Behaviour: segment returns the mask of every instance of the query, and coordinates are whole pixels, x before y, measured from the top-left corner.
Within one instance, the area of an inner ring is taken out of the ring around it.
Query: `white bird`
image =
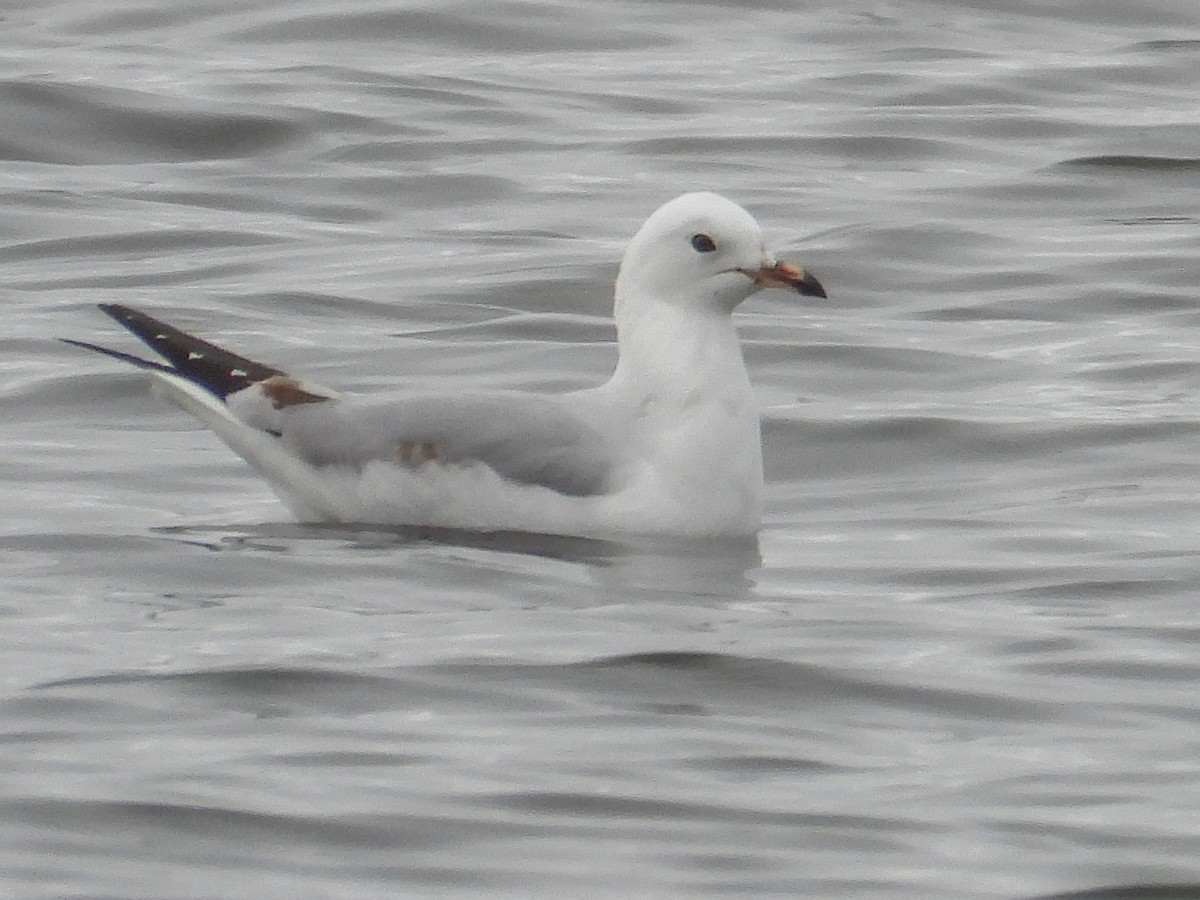
[[[104,304],[100,307],[168,361],[166,365],[81,341],[67,341],[139,366],[151,374],[162,394],[201,420],[266,479],[300,521],[432,526],[479,531],[517,531],[597,537],[660,535],[689,537],[754,535],[760,527],[764,492],[758,412],[732,319],[733,309],[762,287],[777,287],[825,298],[823,285],[801,267],[774,259],[754,218],[738,205],[713,193],[689,193],[664,204],[642,225],[625,252],[616,283],[614,311],[619,358],[610,380],[594,388],[555,394],[502,391],[447,394],[407,391],[362,398],[345,396],[224,350],[128,307]]]

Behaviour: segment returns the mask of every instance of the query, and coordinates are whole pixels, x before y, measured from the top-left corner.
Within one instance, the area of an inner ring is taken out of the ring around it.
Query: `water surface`
[[[917,2],[797,11],[792,4],[552,3],[214,2],[199,4],[9,3],[0,37],[0,263],[3,269],[3,574],[0,893],[17,897],[799,896],[862,898],[1186,897],[1200,893],[1198,445],[1200,229],[1200,14],[1185,0],[1136,4]],[[769,514],[757,546],[652,544],[299,527],[241,462],[189,418],[146,396],[143,377],[53,341],[58,336],[126,343],[92,304],[120,301],[346,391],[388,387],[573,389],[604,379],[614,360],[610,286],[625,241],[648,212],[679,191],[716,189],[754,210],[779,252],[817,271],[831,299],[756,296],[737,319],[763,409]]]

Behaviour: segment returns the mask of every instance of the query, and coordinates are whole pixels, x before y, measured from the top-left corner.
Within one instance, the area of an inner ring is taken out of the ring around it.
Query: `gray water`
[[[506,2],[9,0],[0,21],[0,283],[3,293],[0,657],[0,895],[15,898],[756,897],[869,898],[1200,897],[1200,495],[1196,449],[1200,439],[1200,11],[1193,0],[1016,2],[882,0],[841,8],[786,3]],[[737,316],[763,411],[769,512],[757,546],[604,543],[532,537],[323,529],[296,525],[246,466],[189,418],[147,395],[144,376],[55,341],[60,336],[133,346],[92,304],[124,302],[327,385],[364,392],[395,384],[570,389],[601,381],[614,361],[610,287],[625,240],[658,203],[686,189],[717,189],[755,212],[779,253],[818,273],[830,300],[759,294]]]

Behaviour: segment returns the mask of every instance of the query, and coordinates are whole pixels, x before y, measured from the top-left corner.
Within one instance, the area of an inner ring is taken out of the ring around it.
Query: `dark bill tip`
[[[801,295],[825,298],[828,296],[823,286],[817,278],[810,273],[805,272],[802,278],[795,282],[795,288]]]
[[[779,261],[772,265],[753,270],[747,269],[738,270],[753,280],[755,284],[764,287],[793,290],[803,295],[826,298],[827,294],[822,284],[802,267],[789,262]]]

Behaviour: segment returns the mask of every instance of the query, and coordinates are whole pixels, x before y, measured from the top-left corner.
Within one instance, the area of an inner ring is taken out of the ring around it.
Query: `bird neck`
[[[637,306],[618,302],[616,313],[619,359],[613,381],[637,388],[637,392],[661,402],[691,404],[700,396],[726,402],[732,398],[748,398],[751,390],[735,328],[730,314],[720,310],[705,310],[663,303]]]

